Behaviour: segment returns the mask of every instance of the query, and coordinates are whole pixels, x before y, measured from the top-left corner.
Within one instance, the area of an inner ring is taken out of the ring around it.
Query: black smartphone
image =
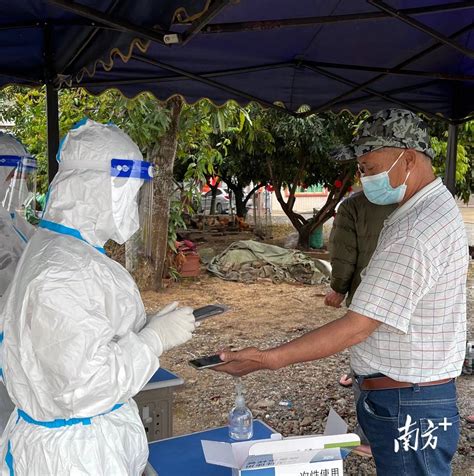
[[[219,355],[215,354],[217,355],[208,356],[191,360],[190,359],[189,364],[193,367],[198,370],[200,370],[213,367],[221,364],[224,363],[220,358]]]
[[[202,307],[201,307],[194,310],[193,313],[196,321],[201,321],[205,319],[216,315],[221,314],[229,310],[229,308],[225,306],[221,305],[207,305]]]

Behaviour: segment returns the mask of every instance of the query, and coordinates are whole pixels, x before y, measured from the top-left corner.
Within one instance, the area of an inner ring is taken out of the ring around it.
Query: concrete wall
[[[312,214],[314,209],[320,209],[326,202],[328,194],[327,189],[322,192],[310,192],[296,193],[295,196],[296,200],[295,201],[294,211],[298,213],[307,214]],[[277,214],[282,214],[283,212],[280,205],[273,191],[271,200],[272,204],[272,213]],[[288,190],[282,190],[282,194],[287,200],[288,196]]]

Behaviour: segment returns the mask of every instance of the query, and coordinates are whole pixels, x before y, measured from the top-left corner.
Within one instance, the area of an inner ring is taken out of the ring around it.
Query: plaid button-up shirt
[[[381,322],[381,326],[362,342],[351,347],[351,365],[355,373],[360,375],[382,373],[396,380],[418,383],[459,376],[464,358],[466,333],[466,284],[468,261],[468,250],[465,226],[455,201],[440,179],[436,179],[417,193],[388,217],[380,236],[377,247],[369,264],[362,274],[362,281],[354,296],[350,310]]]

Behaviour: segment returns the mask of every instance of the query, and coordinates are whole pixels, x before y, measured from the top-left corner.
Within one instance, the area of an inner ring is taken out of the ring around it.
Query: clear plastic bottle
[[[236,384],[236,392],[235,405],[229,413],[228,419],[229,427],[229,437],[235,440],[248,440],[252,438],[253,434],[253,417],[251,411],[246,405],[244,396],[242,383],[239,380]]]

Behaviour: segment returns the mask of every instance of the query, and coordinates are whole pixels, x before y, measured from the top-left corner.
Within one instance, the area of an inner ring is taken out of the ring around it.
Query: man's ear
[[[411,149],[407,149],[404,154],[403,157],[405,159],[406,167],[407,172],[412,171],[415,166],[416,162],[420,159],[417,154],[415,150]]]

